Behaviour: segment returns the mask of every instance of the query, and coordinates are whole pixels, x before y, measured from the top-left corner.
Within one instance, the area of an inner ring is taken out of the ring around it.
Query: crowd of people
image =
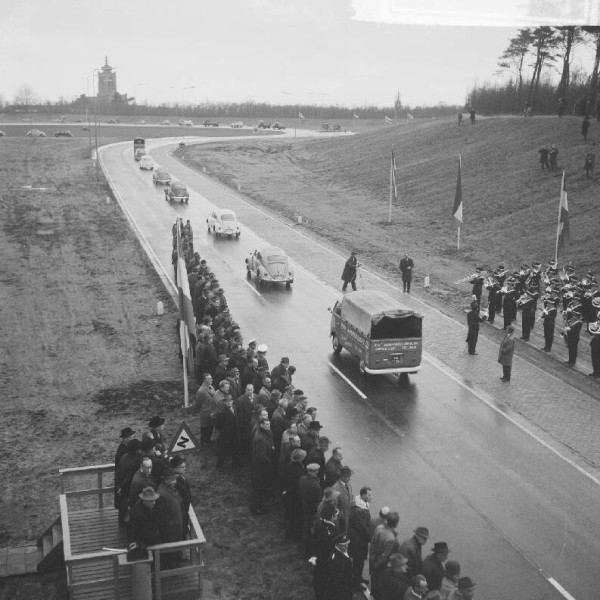
[[[566,364],[572,367],[576,364],[583,325],[587,324],[587,330],[591,337],[590,344],[593,371],[589,375],[596,379],[600,378],[600,292],[596,278],[591,271],[580,277],[575,273],[575,269],[570,263],[559,270],[557,263],[553,258],[545,268],[537,260],[530,265],[523,263],[518,270],[511,273],[502,265],[489,272],[477,267],[476,272],[466,279],[473,286],[471,308],[467,316],[468,333],[467,338],[468,352],[475,355],[480,322],[486,319],[493,325],[497,315],[502,316],[505,331],[517,320],[518,312],[521,311],[521,339],[529,342],[531,331],[539,320],[543,321],[544,342],[543,351],[550,352],[554,342],[557,316],[560,310],[563,318],[562,335],[568,348],[569,354]],[[487,315],[481,315],[482,297],[484,287],[488,290],[487,305]],[[538,302],[542,302],[542,310],[536,319]]]

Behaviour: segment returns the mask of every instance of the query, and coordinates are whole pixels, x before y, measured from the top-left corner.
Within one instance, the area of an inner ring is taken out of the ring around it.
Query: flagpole
[[[564,181],[565,177],[565,170],[563,173],[561,184],[561,189],[559,199],[559,204],[557,224],[557,230],[555,246],[555,252],[554,259],[557,263],[558,259],[558,250],[560,230],[560,226],[561,212],[563,200]]]
[[[457,230],[457,250],[460,250],[460,230],[461,228],[459,223]],[[459,174],[461,174],[462,168],[462,158],[460,154],[459,156]],[[461,182],[461,204],[462,202],[462,180]]]
[[[389,206],[388,219],[388,223],[391,223],[392,211],[393,188],[392,190],[393,183],[393,172],[392,174],[393,165],[391,161],[390,163],[390,175],[389,188],[390,186],[389,193]],[[392,148],[392,152],[393,154],[393,150]]]
[[[189,393],[188,384],[187,361],[188,360],[187,356],[183,356],[183,374],[184,396],[184,408],[189,408]],[[184,321],[180,321],[180,338],[182,341],[187,334],[186,332],[187,328]],[[189,352],[189,337],[185,340],[187,352]]]
[[[460,224],[457,229],[457,250],[460,250]]]

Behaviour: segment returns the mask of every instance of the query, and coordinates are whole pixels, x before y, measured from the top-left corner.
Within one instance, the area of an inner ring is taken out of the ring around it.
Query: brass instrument
[[[458,280],[453,283],[456,285],[468,282],[473,279],[478,278],[485,278],[488,272],[489,271],[480,271],[482,272],[477,272],[473,274]]]

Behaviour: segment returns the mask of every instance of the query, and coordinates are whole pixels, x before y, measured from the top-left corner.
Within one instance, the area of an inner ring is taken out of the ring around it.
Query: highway
[[[295,280],[292,288],[263,286],[260,290],[245,278],[245,256],[269,242],[272,219],[248,204],[238,215],[243,227],[241,239],[216,239],[206,230],[206,217],[214,207],[229,208],[227,192],[169,155],[178,140],[148,142],[152,157],[189,187],[190,203],[169,205],[161,188],[153,186],[151,173],[141,171],[133,158],[132,143],[103,148],[102,163],[113,187],[165,275],[171,277],[171,228],[177,216],[192,222],[195,248],[208,262],[223,287],[234,318],[240,324],[245,338],[255,337],[270,347],[267,357],[272,369],[285,354],[298,369],[294,381],[309,396],[309,404],[317,407],[324,434],[343,449],[345,462],[355,471],[352,480],[355,495],[363,484],[373,487],[372,514],[385,504],[400,513],[399,540],[407,539],[417,525],[426,525],[432,534],[422,554],[427,556],[434,541],[447,541],[452,551],[450,557],[461,562],[463,572],[477,583],[475,598],[545,600],[568,598],[598,600],[597,564],[600,557],[600,542],[594,527],[599,521],[598,483],[539,442],[539,438],[490,406],[438,362],[426,359],[419,374],[411,377],[409,386],[401,387],[393,376],[364,377],[346,352],[334,357],[329,338],[329,309],[340,295],[339,280],[331,282],[302,266],[303,253],[322,252],[323,264],[338,263],[340,274],[344,261],[336,254],[290,232],[290,247],[283,248],[294,258]],[[424,346],[427,350],[427,335],[435,335],[424,322]],[[252,211],[254,231],[243,224]]]

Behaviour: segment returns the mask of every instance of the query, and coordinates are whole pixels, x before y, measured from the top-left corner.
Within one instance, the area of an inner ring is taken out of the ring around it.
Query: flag
[[[300,112],[298,114],[299,119],[305,119],[304,115]]]
[[[389,124],[393,122],[392,119],[387,116],[385,116],[385,122]]]
[[[355,112],[353,115],[354,120],[355,119],[360,119],[360,118]]]
[[[559,211],[557,231],[556,250],[556,259],[558,256],[559,251],[564,250],[566,245],[570,242],[569,213],[568,208],[568,199],[565,184],[565,173],[563,170],[563,174],[561,186]]]
[[[190,333],[196,335],[196,326],[186,266],[182,250],[181,233],[181,219],[177,219],[177,281],[179,310],[180,328],[180,339],[183,358],[188,361],[188,365],[193,369],[193,354],[190,350],[189,337]]]
[[[463,222],[463,215],[462,192],[461,163],[461,160],[459,156],[458,174],[457,178],[455,198],[453,210],[453,215],[456,222],[459,227]]]
[[[412,119],[410,120],[414,119],[414,116],[412,114],[408,113],[407,115],[407,119]]]
[[[392,201],[396,202],[398,198],[396,176],[395,172],[396,170],[396,166],[394,150],[392,146],[391,158],[390,171],[390,192]]]

